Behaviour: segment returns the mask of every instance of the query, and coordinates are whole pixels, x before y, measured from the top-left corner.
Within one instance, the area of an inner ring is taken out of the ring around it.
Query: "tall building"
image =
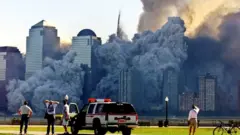
[[[205,87],[205,76],[199,76],[198,79],[198,85],[199,93],[200,103],[199,108],[200,106],[201,110],[205,111],[205,99],[206,101],[205,94],[206,92]]]
[[[5,47],[0,47],[0,96],[0,111],[6,111],[7,107],[7,102],[6,93],[7,95],[6,87],[9,81],[13,79],[19,79],[23,80],[24,78],[24,64],[21,53],[20,52],[16,47],[12,47],[4,46]]]
[[[125,70],[120,71],[119,80],[119,84],[118,99],[121,102],[131,102],[132,98],[132,77],[131,70],[127,69],[123,69]]]
[[[165,100],[165,97],[168,97],[169,99],[169,109],[173,111],[177,111],[178,109],[178,86],[179,76],[177,72],[174,69],[170,68],[168,69],[164,72],[164,76],[162,77],[164,77],[163,92],[163,100]],[[164,103],[166,101],[162,102]]]
[[[179,111],[189,111],[191,108],[193,104],[199,106],[199,101],[200,101],[198,97],[197,93],[196,93],[192,91],[187,91],[189,92],[183,92],[183,93],[179,95]]]
[[[25,79],[28,79],[33,74],[37,71],[42,69],[43,67],[43,61],[45,57],[50,57],[50,58],[54,56],[55,51],[59,48],[60,44],[60,39],[57,34],[57,29],[53,26],[49,25],[45,20],[43,20],[37,23],[38,24],[33,25],[29,31],[29,35],[27,38],[26,57],[26,70]]]
[[[101,38],[97,37],[97,36],[94,31],[93,31],[89,29],[84,29],[80,31],[77,36],[72,38],[72,45],[71,50],[75,51],[77,53],[77,57],[76,55],[74,62],[77,63],[81,64],[85,71],[85,82],[83,90],[83,101],[87,101],[92,91],[94,91],[96,88],[97,83],[100,81],[101,77],[101,76],[99,72],[99,66],[97,58],[94,51],[97,46],[101,45]]]
[[[122,69],[124,70],[120,71],[119,78],[119,86],[118,97],[118,101],[124,102],[128,102],[133,104],[137,110],[146,110],[147,107],[144,104],[145,90],[143,79],[143,77],[140,72],[140,71],[135,68],[130,68],[128,69]]]
[[[215,108],[216,96],[217,80],[215,76],[213,76],[208,73],[204,76],[199,76],[198,79],[198,84],[200,99],[200,109],[201,107],[203,111],[215,111],[216,107]]]
[[[215,108],[216,91],[217,83],[216,77],[209,74],[207,74],[205,78],[205,82],[206,86],[205,85],[206,93],[206,111],[215,111],[216,106]]]

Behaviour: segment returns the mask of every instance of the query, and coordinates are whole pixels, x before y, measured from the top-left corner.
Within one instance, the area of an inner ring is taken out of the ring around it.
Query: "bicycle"
[[[217,126],[213,131],[213,135],[223,135],[227,133],[227,134],[232,135],[240,135],[240,129],[236,124],[232,124],[234,123],[228,125],[223,123],[223,122],[219,120],[220,124],[220,125]]]

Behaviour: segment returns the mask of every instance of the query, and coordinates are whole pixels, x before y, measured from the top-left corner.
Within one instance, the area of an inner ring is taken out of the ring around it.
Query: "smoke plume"
[[[110,97],[116,100],[119,87],[119,74],[121,70],[135,68],[141,72],[144,76],[145,92],[145,106],[151,107],[153,105],[159,105],[159,96],[162,87],[159,84],[164,80],[158,79],[162,77],[164,69],[173,68],[177,71],[179,71],[183,62],[187,59],[186,49],[186,45],[184,39],[184,35],[185,29],[183,21],[178,17],[176,18],[169,18],[169,21],[160,29],[155,32],[146,31],[141,34],[136,34],[132,42],[122,40],[115,36],[111,36],[109,42],[99,47],[96,51],[97,57],[105,70],[107,74],[100,82],[97,87],[97,89],[94,94],[102,98],[106,97]]]
[[[140,0],[143,4],[143,9],[144,11],[141,16],[139,21],[138,32],[142,32],[146,30],[150,30],[155,31],[160,28],[167,21],[167,17],[172,16],[180,16],[184,21],[187,29],[186,34],[189,36],[193,37],[199,34],[206,34],[210,35],[214,37],[218,34],[218,27],[222,21],[224,16],[229,14],[238,12],[240,8],[240,0],[205,0],[207,1],[199,0]]]
[[[45,105],[43,103],[44,100],[53,100],[62,101],[65,95],[69,95],[71,101],[81,104],[82,87],[84,82],[83,77],[84,73],[79,64],[73,63],[74,57],[75,59],[76,53],[71,51],[64,56],[62,60],[54,60],[46,57],[45,61],[46,67],[42,70],[35,73],[35,74],[25,81],[15,80],[10,81],[7,89],[8,93],[7,95],[8,103],[8,107],[9,111],[14,112],[18,109],[25,99],[31,103],[33,109],[36,114],[43,114],[45,109]]]

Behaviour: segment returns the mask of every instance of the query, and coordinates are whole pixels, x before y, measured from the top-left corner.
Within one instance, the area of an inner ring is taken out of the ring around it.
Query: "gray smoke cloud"
[[[167,21],[167,17],[172,16],[180,16],[184,21],[187,29],[186,34],[189,36],[193,37],[201,33],[207,34],[216,37],[218,34],[218,26],[221,24],[223,17],[229,14],[238,12],[240,8],[240,0],[209,0],[205,1],[199,0],[140,0],[143,4],[143,9],[144,11],[139,20],[138,32],[142,32],[146,30],[150,30],[155,31],[160,28]]]
[[[97,57],[105,70],[107,74],[100,82],[97,87],[97,89],[93,94],[100,98],[109,97],[116,101],[119,87],[119,75],[121,70],[128,68],[128,69],[135,68],[144,76],[143,81],[145,87],[145,102],[144,106],[150,107],[159,105],[160,97],[162,89],[160,85],[162,81],[163,71],[168,68],[172,68],[179,72],[183,62],[187,59],[187,53],[186,51],[187,47],[184,40],[184,34],[185,30],[184,23],[180,18],[176,17],[177,18],[169,18],[167,23],[160,29],[155,32],[146,31],[141,34],[136,34],[134,37],[132,42],[122,40],[114,35],[111,36],[109,42],[101,46],[100,45],[96,51]]]
[[[44,62],[45,62],[45,68],[42,70],[35,73],[35,74],[25,81],[18,80],[14,80],[10,81],[7,88],[8,94],[7,93],[8,105],[8,110],[15,113],[25,100],[29,101],[31,104],[31,106],[36,114],[43,114],[45,109],[45,105],[43,103],[44,100],[53,100],[62,101],[65,95],[67,95],[70,97],[69,101],[75,102],[81,105],[82,101],[81,102],[82,91],[84,80],[84,72],[79,64],[73,63],[76,53],[71,51],[64,56],[62,60],[54,60],[50,58],[46,58]]]

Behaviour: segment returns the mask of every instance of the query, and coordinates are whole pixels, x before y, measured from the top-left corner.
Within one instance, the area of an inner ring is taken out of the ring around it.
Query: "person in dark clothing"
[[[20,129],[20,134],[22,135],[22,132],[23,124],[25,124],[24,133],[25,135],[27,132],[29,119],[32,115],[32,109],[28,106],[28,102],[26,101],[25,100],[23,107],[22,105],[19,110],[18,112],[20,116],[21,114]]]
[[[55,117],[56,110],[55,112],[57,105],[60,103],[56,101],[50,101],[52,100],[48,101],[50,100],[45,100],[45,102],[47,110],[46,109],[47,115],[47,124],[48,122],[47,131],[47,135],[49,135],[50,130],[50,126],[52,126],[52,134],[54,134]]]

